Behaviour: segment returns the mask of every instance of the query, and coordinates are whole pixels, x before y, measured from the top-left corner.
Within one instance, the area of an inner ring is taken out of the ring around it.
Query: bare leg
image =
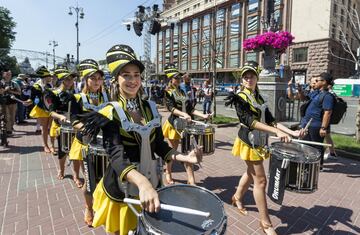
[[[48,146],[48,138],[49,128],[48,130],[49,122],[48,123],[49,119],[49,118],[38,118],[38,120],[42,129],[42,137],[43,141],[44,151],[48,153],[50,152],[50,150]]]
[[[253,193],[256,204],[259,211],[260,217],[260,222],[262,226],[267,227],[264,231],[268,234],[276,234],[275,230],[272,228],[267,206],[265,190],[267,182],[266,179],[265,171],[263,165],[263,161],[246,161],[247,167],[248,165],[247,173],[252,176],[252,177],[254,181],[254,186]]]
[[[78,188],[82,187],[82,184],[79,177],[80,166],[81,162],[80,160],[74,160],[72,161],[73,163],[73,168],[74,174],[73,179],[75,183]]]
[[[60,180],[64,178],[65,165],[66,161],[66,156],[62,157],[64,158],[57,159],[59,160],[59,165],[60,171],[59,169],[58,179],[60,179]]]
[[[174,184],[174,182],[172,178],[172,161],[168,161],[170,162],[165,163],[165,174],[166,184]],[[172,140],[168,139],[169,143],[170,147],[171,147],[176,150],[177,149],[179,144],[179,140]]]
[[[93,199],[92,195],[87,193],[86,188],[86,181],[82,188],[85,201],[85,210],[84,221],[88,226],[92,226],[94,215],[92,207],[93,203]]]
[[[243,204],[242,205],[243,198],[251,183],[253,183],[253,180],[252,175],[247,172],[245,172],[240,179],[239,182],[237,189],[234,195],[234,199],[236,200],[236,206],[240,209],[244,209]]]

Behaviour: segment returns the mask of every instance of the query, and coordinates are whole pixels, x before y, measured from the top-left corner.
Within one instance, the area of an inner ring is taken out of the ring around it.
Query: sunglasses
[[[316,79],[315,82],[324,81],[324,79]]]

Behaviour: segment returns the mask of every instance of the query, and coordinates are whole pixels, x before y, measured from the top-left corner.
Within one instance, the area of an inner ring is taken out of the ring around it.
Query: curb
[[[338,154],[339,155],[344,158],[346,158],[354,160],[360,161],[360,154],[349,152],[339,149],[335,149]]]
[[[211,124],[217,127],[218,128],[234,127],[235,127],[239,125],[239,122],[233,122],[235,123],[231,123],[217,124]]]

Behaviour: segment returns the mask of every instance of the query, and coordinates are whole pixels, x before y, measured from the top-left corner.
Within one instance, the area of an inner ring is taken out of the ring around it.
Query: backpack
[[[328,92],[324,92],[319,98],[319,102],[321,106],[322,104],[324,99],[327,94],[330,94],[334,99],[334,106],[332,112],[331,118],[330,120],[330,124],[338,124],[343,117],[346,112],[347,108],[347,103],[341,98],[336,95],[336,94]],[[306,110],[311,101],[312,100],[306,100],[300,107],[300,113],[301,117],[304,117],[305,115]]]

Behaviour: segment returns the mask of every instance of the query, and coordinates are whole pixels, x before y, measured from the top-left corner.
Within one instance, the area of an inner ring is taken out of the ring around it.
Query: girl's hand
[[[62,123],[65,123],[66,121],[66,117],[64,115],[60,115],[59,121]]]
[[[183,113],[182,116],[187,122],[191,122],[192,119],[190,115],[186,113]]]
[[[287,142],[285,143],[291,142],[292,139],[291,138],[289,135],[279,130],[278,129],[276,133],[277,137],[279,137],[282,142]]]
[[[139,186],[139,196],[141,204],[141,206],[144,210],[149,212],[151,213],[158,212],[160,209],[160,201],[158,195],[158,194],[149,181],[147,181],[140,185]]]

